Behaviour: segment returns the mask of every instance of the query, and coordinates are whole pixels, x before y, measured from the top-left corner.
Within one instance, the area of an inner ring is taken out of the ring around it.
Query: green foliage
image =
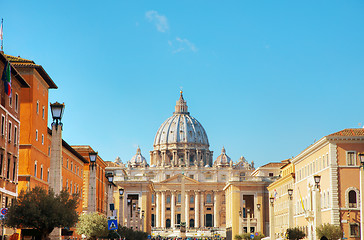
[[[46,189],[40,187],[36,187],[28,191],[21,191],[14,204],[9,208],[5,222],[8,227],[17,228],[32,228],[37,230],[41,236],[42,239],[46,239],[55,228],[73,227],[78,220],[78,215],[76,211],[79,199],[77,195],[70,195],[65,189],[56,195],[52,190],[47,191]]]
[[[237,240],[260,240],[265,237],[264,234],[260,233],[257,235],[256,235],[253,233],[244,233],[240,235],[235,235],[234,239],[235,238]],[[252,239],[251,239],[250,235],[251,237],[252,234],[254,234],[254,238]]]
[[[341,226],[338,226],[330,224],[324,224],[316,228],[316,232],[317,236],[319,239],[324,236],[329,240],[334,240],[341,239],[343,235],[343,233],[340,227]]]
[[[235,235],[234,239],[237,240],[242,240],[242,236],[238,234],[236,235]]]
[[[134,231],[133,229],[125,227],[123,227],[120,225],[119,224],[117,232],[121,237],[122,238],[137,240],[143,240],[147,239],[148,235],[148,233],[140,231]],[[118,237],[113,231],[110,236],[109,234],[109,238],[118,238]]]
[[[254,234],[254,236],[253,240],[262,240],[260,239],[265,238],[265,235],[261,233],[260,233],[257,235]]]
[[[288,228],[286,234],[287,232],[287,239],[294,240],[304,239],[303,238],[307,235],[304,232],[297,227],[293,228]]]
[[[109,232],[108,233],[107,219],[105,215],[102,215],[96,212],[92,212],[94,213],[87,213],[80,216],[79,221],[77,224],[76,228],[76,232],[80,235],[84,234],[88,239],[95,239],[98,237],[102,237],[107,236]]]

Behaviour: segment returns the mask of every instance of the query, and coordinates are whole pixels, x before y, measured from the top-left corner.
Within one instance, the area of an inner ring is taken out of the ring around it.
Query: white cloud
[[[169,27],[167,18],[163,15],[158,14],[158,12],[153,10],[149,10],[151,11],[147,11],[145,15],[146,17],[149,21],[150,22],[154,23],[156,27],[159,32],[165,32],[169,30]]]
[[[194,52],[197,52],[198,50],[194,44],[187,39],[182,39],[178,37],[176,37],[176,41],[178,42],[180,46],[178,50],[180,50],[177,52],[181,51],[187,47],[189,49]]]

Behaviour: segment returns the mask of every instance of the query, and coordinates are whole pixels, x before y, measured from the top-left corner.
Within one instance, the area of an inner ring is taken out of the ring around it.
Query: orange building
[[[10,65],[11,71],[11,94],[9,97],[5,92],[5,88],[3,82],[1,82],[0,87],[1,98],[0,111],[1,120],[0,127],[1,134],[0,135],[0,199],[1,201],[0,206],[1,208],[9,206],[17,196],[18,175],[19,151],[19,140],[20,118],[20,107],[21,93],[22,89],[29,89],[30,86],[14,67],[15,66]],[[2,52],[0,52],[0,74],[2,74],[8,63],[8,60]],[[5,234],[12,234],[14,230],[10,229],[5,229]]]
[[[20,134],[20,139],[19,154],[21,163],[19,166],[19,191],[23,189],[30,189],[36,186],[48,187],[48,175],[50,164],[50,145],[46,138],[47,137],[48,103],[48,89],[57,89],[56,85],[43,68],[43,67],[34,63],[34,61],[7,55],[8,58],[19,72],[24,79],[28,82],[31,87],[21,91],[20,112],[20,120],[22,123]]]
[[[92,172],[92,168],[89,163],[89,153],[94,151],[90,146],[84,145],[79,145],[77,146],[72,146],[72,148],[79,152],[81,156],[88,160],[88,164],[84,164],[84,176],[83,174],[84,180],[83,199],[83,211],[95,211],[106,214],[107,204],[106,199],[106,192],[107,180],[105,176],[105,172],[106,164],[98,154],[96,164],[93,169],[96,171],[96,179],[94,184],[90,183],[90,168]],[[95,188],[97,189],[94,195],[91,190]],[[93,207],[90,207],[90,203]],[[96,208],[92,210],[91,208]]]

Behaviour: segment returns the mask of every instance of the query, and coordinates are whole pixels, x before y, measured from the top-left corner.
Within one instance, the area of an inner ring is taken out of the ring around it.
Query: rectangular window
[[[38,141],[38,130],[36,130],[36,141]]]
[[[359,237],[359,225],[355,223],[351,224],[350,225],[350,237]]]
[[[36,106],[36,113],[39,114],[39,101],[37,101]]]
[[[10,166],[11,162],[10,155],[8,156],[7,169],[7,176],[6,174],[8,180],[9,178],[10,180]]]
[[[8,132],[8,142],[11,142],[11,136],[12,128],[12,124],[10,121],[9,123],[8,127],[9,125]]]
[[[42,133],[42,145],[44,145],[44,135]]]
[[[189,178],[194,179],[194,175],[189,175]]]
[[[9,100],[9,106],[12,107],[12,97],[10,95]]]
[[[3,173],[3,158],[4,156],[2,152],[0,154],[0,175],[4,174]]]
[[[1,120],[1,135],[4,136],[5,134],[5,116],[2,115]]]
[[[15,181],[16,177],[17,162],[15,158],[13,164],[13,169],[12,180]]]
[[[44,120],[45,116],[45,107],[43,105],[42,110],[42,117]]]
[[[43,180],[43,166],[41,166],[40,173],[40,179]]]
[[[170,175],[166,175],[166,179],[169,179],[170,177]]]
[[[17,130],[17,126],[14,126],[14,143],[16,146],[17,142],[17,134],[18,134]]]
[[[354,151],[347,151],[346,157],[347,165],[350,166],[355,166],[356,164],[355,165],[356,159],[356,152]]]
[[[17,104],[19,104],[18,95],[16,92],[15,97],[15,111],[18,112],[19,105]]]

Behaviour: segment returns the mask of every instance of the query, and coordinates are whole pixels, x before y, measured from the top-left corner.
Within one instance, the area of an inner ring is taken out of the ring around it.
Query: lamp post
[[[261,228],[260,217],[260,213],[261,205],[259,202],[256,206],[257,210],[256,219],[257,217],[257,232],[261,232]]]
[[[138,207],[137,210],[137,229],[139,232],[140,228],[140,207]]]
[[[314,228],[312,232],[312,239],[316,239],[316,230],[321,224],[321,202],[320,185],[319,185],[321,177],[320,175],[315,175],[314,178],[315,186],[313,190],[314,209]]]
[[[239,226],[238,224],[239,228],[239,235],[243,234],[242,233],[242,211],[240,207],[239,212]]]
[[[62,127],[63,125],[61,121],[63,114],[65,105],[57,102],[50,105],[53,121],[51,125],[52,127],[51,153],[50,164],[50,180],[49,187],[52,188],[55,193],[59,194],[62,189],[62,132]],[[60,126],[60,128],[57,127]]]
[[[132,221],[133,223],[132,225],[135,229],[136,223],[136,203],[133,203],[132,206]]]
[[[130,228],[130,220],[131,216],[130,216],[132,211],[131,206],[131,199],[128,198],[127,201],[128,210],[127,211],[127,228]]]
[[[89,167],[90,171],[89,176],[89,194],[90,192],[88,203],[88,211],[91,212],[96,212],[96,174],[97,164],[96,164],[98,153],[92,150],[92,151],[89,152],[89,157],[90,163]]]
[[[105,175],[107,178],[109,184],[108,193],[108,203],[109,209],[108,214],[109,212],[108,216],[112,216],[113,214],[114,207],[113,204],[113,187],[116,186],[113,181],[114,179],[113,172],[107,172]]]
[[[123,219],[124,221],[123,216],[123,200],[124,188],[120,188],[119,191],[119,223],[122,227],[124,222]]]
[[[56,102],[51,104],[50,103],[51,112],[53,120],[52,125],[51,123],[52,129],[51,148],[50,165],[49,188],[53,190],[55,194],[59,194],[62,189],[62,127],[63,125],[61,121],[63,116],[65,105]],[[51,239],[57,239],[57,240],[61,238],[61,228],[55,228],[50,235]]]
[[[247,208],[247,233],[250,233],[251,232],[250,228],[251,227],[250,224],[251,226],[250,222],[251,223],[250,219],[250,215],[251,211],[250,208]]]
[[[270,218],[270,240],[274,240],[275,238],[275,232],[274,215],[274,199],[275,201],[274,197],[270,197],[269,199],[270,201],[270,214],[269,212]]]
[[[141,228],[143,229],[141,229],[144,233],[144,216],[145,212],[146,211],[142,210],[142,219]]]
[[[364,199],[363,201],[364,195],[364,153],[359,153],[360,167],[359,169],[360,173],[360,236],[361,240],[364,240]]]
[[[293,226],[293,200],[292,202],[293,196],[292,198],[293,194],[293,189],[288,189],[289,204],[288,215],[288,228],[292,228]]]

